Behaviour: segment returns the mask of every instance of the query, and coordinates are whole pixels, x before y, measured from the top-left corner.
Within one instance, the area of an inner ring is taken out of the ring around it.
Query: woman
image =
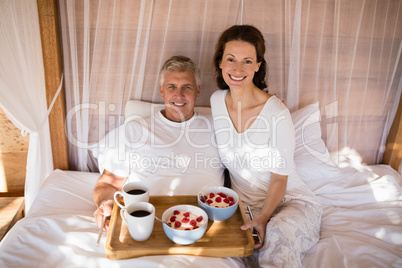
[[[255,219],[240,227],[244,230],[251,228],[257,230],[262,238],[262,242],[255,245],[260,267],[300,267],[302,255],[318,241],[322,210],[316,197],[296,174],[293,160],[295,141],[293,125],[289,111],[280,100],[264,91],[267,86],[265,80],[267,65],[264,58],[265,42],[261,33],[257,28],[247,25],[235,25],[223,32],[220,37],[215,49],[214,62],[218,87],[222,88],[211,96],[211,104],[216,136],[221,159],[230,172],[232,187],[239,195],[244,205],[251,206]]]

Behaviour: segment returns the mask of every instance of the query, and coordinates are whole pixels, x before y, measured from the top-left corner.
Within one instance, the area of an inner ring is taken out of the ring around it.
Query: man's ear
[[[161,97],[164,98],[164,92],[161,85],[159,85],[160,93]]]
[[[197,91],[196,98],[198,98],[200,94],[200,91],[201,87],[199,84],[197,87]]]

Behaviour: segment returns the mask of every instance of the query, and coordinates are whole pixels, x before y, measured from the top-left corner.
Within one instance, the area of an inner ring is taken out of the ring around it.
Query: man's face
[[[163,83],[160,87],[161,96],[164,100],[165,106],[165,112],[164,116],[168,119],[175,122],[181,122],[185,121],[189,119],[193,116],[195,103],[200,93],[200,86],[197,86],[195,76],[193,72],[189,70],[184,72],[173,71],[165,74]]]

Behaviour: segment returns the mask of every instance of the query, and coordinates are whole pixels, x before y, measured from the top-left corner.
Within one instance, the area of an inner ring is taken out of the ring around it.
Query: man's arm
[[[114,193],[122,188],[125,178],[116,175],[106,170],[102,174],[99,178],[94,188],[93,193],[94,202],[97,208],[94,213],[95,221],[99,227],[101,227],[103,216],[104,215],[107,217],[111,215],[112,210],[114,201]],[[110,219],[106,220],[104,230],[108,229]]]

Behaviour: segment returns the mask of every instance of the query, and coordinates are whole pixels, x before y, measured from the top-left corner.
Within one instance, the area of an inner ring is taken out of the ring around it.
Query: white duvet
[[[125,260],[110,260],[105,257],[104,247],[106,234],[101,238],[100,246],[96,246],[98,230],[92,215],[95,208],[92,199],[92,191],[99,174],[56,170],[48,177],[28,214],[14,226],[0,243],[0,267],[204,267],[241,267],[238,262],[230,258],[215,258],[174,255],[164,256],[151,256]],[[402,267],[402,196],[400,175],[388,166],[381,165],[373,166],[351,165],[352,160],[344,159],[340,165],[342,173],[338,178],[310,184],[322,203],[324,211],[321,228],[321,238],[317,245],[308,251],[302,262],[304,267]]]
[[[354,163],[353,159],[345,159],[340,164],[342,173],[341,177],[317,188],[315,192],[323,206],[324,213],[322,219],[320,240],[318,244],[312,248],[304,258],[302,262],[305,267],[402,267],[402,193],[401,189],[402,181],[401,175],[387,165],[363,166],[358,163]]]
[[[93,219],[94,206],[92,196],[92,191],[98,177],[99,173],[91,173],[55,170],[46,180],[37,198],[31,208],[28,215],[14,226],[2,241],[0,245],[0,267],[161,267],[206,267],[217,267],[237,267],[236,262],[229,258],[222,259],[202,257],[184,256],[160,256],[144,257],[126,260],[110,260],[105,257],[105,251],[106,233],[104,233],[99,246],[95,246],[99,230]]]

